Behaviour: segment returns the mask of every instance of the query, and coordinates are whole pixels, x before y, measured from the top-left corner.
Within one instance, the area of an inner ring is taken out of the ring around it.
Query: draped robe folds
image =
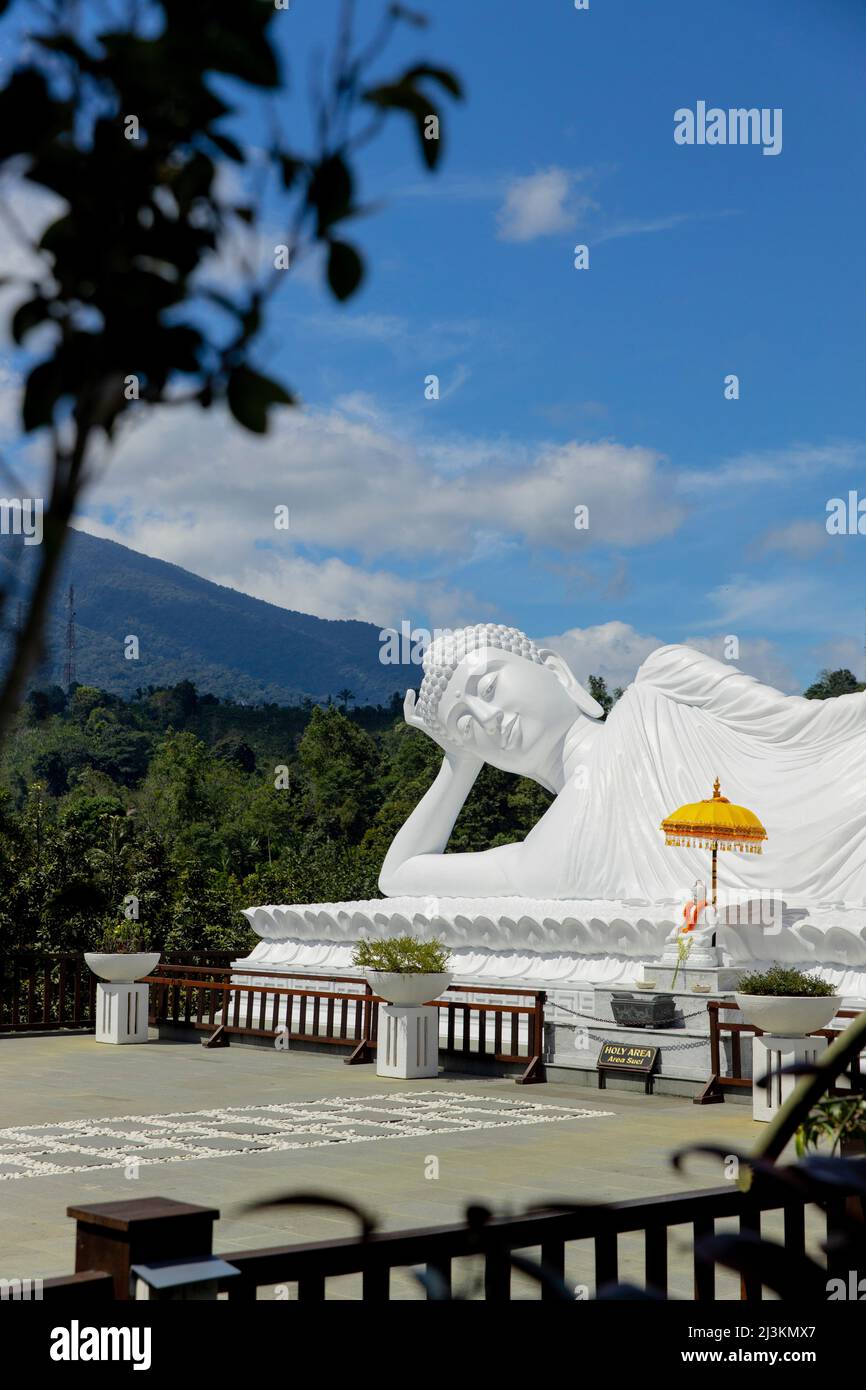
[[[709,880],[709,850],[689,846],[667,847],[659,822],[682,804],[711,797],[714,778],[719,775],[722,795],[756,812],[769,834],[761,855],[732,851],[719,854],[719,888],[721,894],[778,893],[787,901],[866,906],[866,692],[821,701],[787,696],[728,665],[685,646],[665,646],[651,654],[604,724],[596,727],[558,798],[526,839],[528,877],[514,891],[558,898],[680,900],[696,879]]]

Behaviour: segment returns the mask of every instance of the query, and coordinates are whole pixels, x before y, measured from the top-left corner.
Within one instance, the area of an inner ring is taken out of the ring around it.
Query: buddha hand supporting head
[[[551,785],[551,766],[560,755],[565,736],[582,715],[596,720],[604,714],[600,706],[577,681],[564,659],[551,650],[539,647],[520,630],[500,625],[481,624],[436,636],[423,657],[424,675],[412,723],[422,728],[443,745],[471,753],[492,765]]]

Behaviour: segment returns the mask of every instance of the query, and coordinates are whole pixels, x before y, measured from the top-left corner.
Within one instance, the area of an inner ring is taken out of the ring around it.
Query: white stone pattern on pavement
[[[142,1165],[166,1164],[352,1143],[609,1117],[616,1112],[438,1090],[300,1102],[237,1106],[197,1111],[73,1120],[0,1129],[0,1181],[121,1168],[134,1161]]]

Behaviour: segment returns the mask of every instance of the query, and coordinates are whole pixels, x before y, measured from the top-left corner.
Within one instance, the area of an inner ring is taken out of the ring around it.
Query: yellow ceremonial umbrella
[[[762,853],[761,842],[767,839],[767,833],[757,816],[749,809],[734,804],[720,794],[720,781],[716,776],[712,798],[682,806],[661,822],[661,828],[666,834],[666,844],[676,846],[691,844],[712,850],[712,905],[717,903],[717,854],[720,847],[724,850],[737,850],[744,853]]]

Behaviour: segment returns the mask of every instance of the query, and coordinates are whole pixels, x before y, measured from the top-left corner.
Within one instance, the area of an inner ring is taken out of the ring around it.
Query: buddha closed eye
[[[494,732],[502,717],[502,711],[492,703],[499,679],[499,669],[483,673],[477,680],[470,680],[469,684],[473,687],[472,691],[460,691],[456,693],[456,704],[459,712],[454,725],[458,737],[464,742],[472,742],[480,728],[486,733]]]
[[[503,719],[503,711],[495,702],[496,688],[499,684],[500,671],[497,669],[478,674],[471,670],[463,687],[454,692],[452,713],[453,727],[461,742],[473,742],[477,735],[493,735],[494,742],[499,742],[500,727]]]

